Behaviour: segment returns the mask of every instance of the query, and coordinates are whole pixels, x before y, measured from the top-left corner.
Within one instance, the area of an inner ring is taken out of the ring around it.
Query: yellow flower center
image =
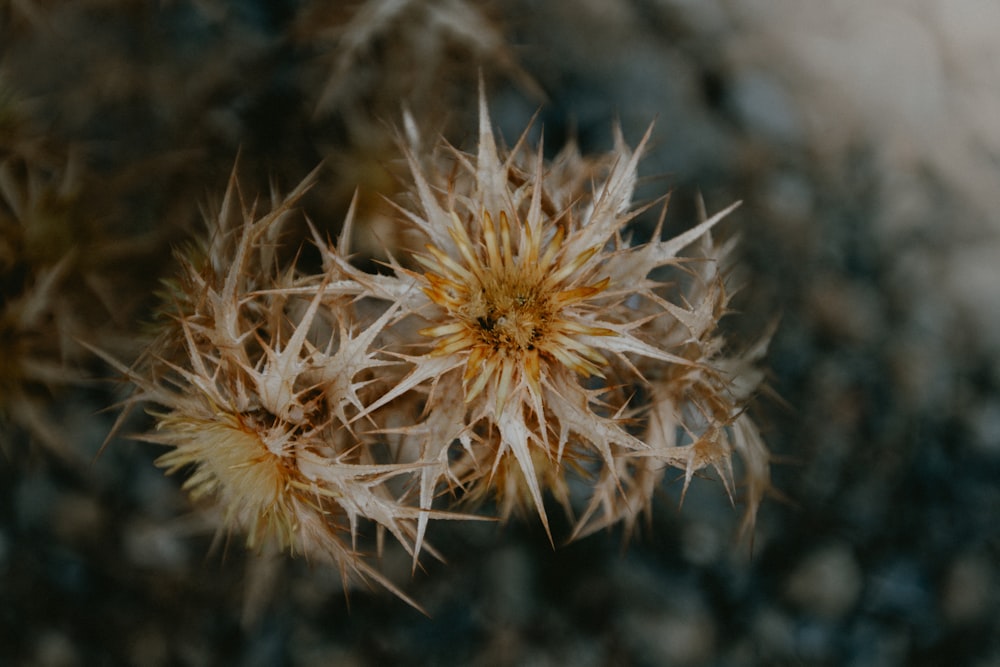
[[[422,335],[439,338],[434,355],[467,354],[464,378],[468,383],[465,400],[470,401],[494,379],[499,413],[511,388],[522,378],[540,396],[543,367],[553,361],[583,375],[601,375],[604,356],[577,339],[582,335],[599,336],[614,332],[580,322],[573,310],[608,287],[608,278],[589,285],[584,267],[596,249],[571,258],[563,255],[564,231],[559,228],[543,249],[541,230],[519,225],[512,230],[507,213],[500,211],[498,225],[487,211],[482,215],[478,238],[473,238],[455,213],[449,232],[458,252],[455,257],[432,245],[426,246],[431,256],[416,256],[426,268],[424,293],[449,314],[444,323],[421,330]]]
[[[556,314],[550,298],[535,284],[516,276],[511,277],[487,275],[481,288],[469,295],[469,302],[460,309],[460,314],[474,332],[480,343],[498,351],[519,352],[534,351],[538,342],[545,337],[548,324]]]

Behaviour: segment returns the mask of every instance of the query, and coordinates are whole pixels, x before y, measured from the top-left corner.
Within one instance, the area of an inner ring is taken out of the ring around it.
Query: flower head
[[[156,429],[139,438],[168,447],[156,462],[170,472],[189,471],[183,486],[194,501],[219,509],[221,532],[245,535],[248,548],[281,550],[335,563],[343,573],[375,580],[408,599],[364,559],[356,544],[363,521],[392,534],[416,558],[413,540],[418,510],[405,504],[390,488],[390,479],[411,473],[414,466],[380,460],[349,424],[368,398],[363,395],[374,371],[392,362],[381,358],[374,343],[393,314],[393,308],[366,322],[347,303],[326,292],[325,285],[298,287],[294,269],[281,266],[276,251],[281,226],[311,182],[309,178],[265,216],[238,203],[234,176],[218,217],[210,219],[210,239],[202,251],[180,257],[182,271],[171,287],[160,337],[132,369],[115,363],[139,389],[128,402],[155,403]]]
[[[677,422],[658,425],[648,404],[631,404],[635,395],[650,396],[655,379],[708,372],[713,350],[691,348],[682,330],[685,304],[672,303],[668,286],[653,276],[662,267],[682,268],[678,253],[704,236],[735,207],[730,207],[675,238],[660,240],[660,228],[646,245],[631,246],[622,232],[641,210],[631,204],[639,160],[649,134],[632,151],[618,133],[615,150],[603,158],[584,160],[572,145],[550,163],[526,148],[526,132],[510,152],[497,148],[484,96],[481,92],[479,145],[472,156],[448,147],[427,167],[409,152],[416,205],[400,209],[405,219],[427,238],[423,251],[415,252],[413,268],[395,265],[395,277],[357,278],[365,296],[393,301],[403,313],[426,321],[417,331],[427,342],[424,354],[416,355],[401,347],[396,353],[411,365],[410,371],[365,410],[369,413],[406,397],[420,397],[422,421],[402,430],[408,447],[421,454],[421,506],[428,510],[442,483],[476,501],[495,494],[504,517],[518,507],[533,506],[547,529],[543,495],[548,490],[571,512],[570,478],[581,477],[591,480],[595,490],[576,531],[617,521],[649,506],[653,488],[645,483],[639,496],[631,492],[638,468],[678,463],[668,455],[658,457],[659,427],[677,429]],[[712,332],[723,311],[715,308],[710,323]],[[733,405],[727,420],[743,407]]]

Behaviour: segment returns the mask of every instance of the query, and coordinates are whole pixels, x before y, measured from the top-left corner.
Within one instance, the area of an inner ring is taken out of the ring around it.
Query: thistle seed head
[[[416,510],[405,504],[388,481],[411,472],[414,466],[379,460],[368,443],[350,425],[363,406],[372,370],[386,365],[373,344],[393,311],[363,325],[348,301],[296,274],[294,267],[281,266],[276,246],[280,228],[312,181],[307,179],[269,213],[258,215],[240,201],[234,175],[219,215],[209,219],[209,240],[200,251],[181,258],[182,274],[170,284],[164,328],[156,341],[132,369],[120,367],[139,389],[129,402],[153,403],[156,428],[140,438],[169,448],[156,462],[170,472],[187,472],[183,487],[195,502],[218,508],[222,533],[243,535],[251,550],[275,549],[335,563],[347,577],[370,578],[405,596],[366,562],[356,544],[365,524],[390,533],[416,558],[420,549],[414,546]]]
[[[693,438],[731,428],[744,403],[727,395],[728,378],[719,369],[718,319],[725,314],[725,293],[714,278],[679,296],[657,278],[664,269],[687,270],[679,253],[705,237],[734,207],[725,210],[675,238],[662,240],[658,231],[646,245],[632,246],[624,240],[624,228],[642,211],[631,204],[638,163],[649,133],[633,151],[618,133],[614,152],[588,161],[571,146],[549,163],[527,147],[527,131],[509,152],[497,147],[485,98],[481,92],[479,144],[474,155],[444,146],[439,163],[417,159],[415,146],[409,153],[415,205],[401,208],[402,217],[425,237],[424,251],[416,252],[412,269],[394,264],[395,276],[365,283],[360,295],[393,302],[404,315],[389,328],[403,327],[408,315],[425,321],[417,333],[428,341],[424,354],[414,355],[401,346],[397,353],[411,368],[366,409],[367,414],[410,396],[422,402],[422,422],[403,430],[405,450],[420,453],[420,506],[428,510],[443,483],[474,501],[496,496],[503,515],[532,505],[547,529],[544,495],[551,492],[571,512],[570,479],[583,476],[595,489],[577,524],[576,535],[625,519],[630,527],[636,513],[649,508],[654,485],[666,465],[679,465],[674,442],[665,431],[687,427]],[[683,459],[686,471],[712,465],[722,472],[728,490],[732,447],[722,445],[717,456]],[[653,406],[664,390],[677,399],[684,418],[658,422]],[[709,409],[706,423],[690,419],[692,405]],[[654,404],[632,404],[634,396],[654,397]]]

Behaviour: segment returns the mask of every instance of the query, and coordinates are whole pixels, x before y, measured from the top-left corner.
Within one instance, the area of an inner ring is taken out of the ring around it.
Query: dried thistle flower
[[[138,438],[170,448],[156,462],[170,472],[191,470],[184,486],[194,501],[207,502],[221,511],[223,533],[243,534],[250,549],[282,550],[337,565],[346,581],[353,576],[378,582],[417,606],[365,560],[356,542],[366,520],[393,535],[414,557],[415,520],[420,511],[401,502],[390,487],[390,479],[411,473],[414,466],[377,461],[370,448],[348,425],[367,399],[363,393],[373,371],[391,362],[378,355],[374,343],[393,313],[392,308],[362,325],[349,303],[327,294],[323,285],[303,291],[295,286],[295,268],[282,266],[277,251],[281,229],[296,202],[314,182],[311,176],[261,217],[240,202],[234,174],[219,214],[209,220],[210,234],[207,246],[180,257],[180,277],[169,285],[162,332],[147,354],[130,369],[110,359],[138,388],[127,404],[153,403],[156,429]]]
[[[403,436],[402,448],[420,461],[420,506],[427,511],[445,484],[475,503],[495,494],[503,519],[516,509],[533,506],[548,531],[544,494],[550,491],[571,514],[570,479],[580,476],[593,482],[592,499],[576,526],[575,535],[624,519],[630,528],[636,514],[651,503],[652,486],[636,473],[657,463],[649,481],[658,481],[666,464],[682,467],[687,475],[712,464],[729,484],[732,446],[720,446],[703,456],[706,437],[745,444],[743,410],[746,396],[729,392],[732,379],[720,364],[716,328],[726,303],[712,280],[677,305],[668,298],[668,285],[653,276],[664,267],[681,267],[678,253],[706,235],[735,205],[705,220],[676,238],[660,240],[660,228],[649,243],[633,248],[622,233],[640,211],[631,205],[637,166],[649,133],[633,151],[618,133],[614,152],[599,161],[585,161],[572,145],[550,164],[526,147],[526,132],[509,153],[497,149],[484,96],[480,91],[479,145],[473,156],[448,148],[449,159],[437,169],[425,169],[410,150],[415,206],[401,210],[407,222],[426,236],[426,252],[416,254],[413,269],[394,264],[394,276],[363,276],[331,249],[328,259],[360,286],[360,295],[387,301],[426,323],[416,331],[426,342],[420,355],[409,351],[417,339],[401,328],[398,356],[410,364],[410,370],[365,410],[365,414],[409,400],[421,403],[422,415],[416,424],[392,429]],[[767,485],[766,466],[751,469],[750,511]],[[699,442],[681,450],[672,431],[685,428]],[[663,419],[664,401],[679,400],[669,419]],[[711,409],[702,424],[691,415],[706,404]],[[428,519],[423,516],[418,534],[421,538]],[[405,318],[393,328],[410,326]]]

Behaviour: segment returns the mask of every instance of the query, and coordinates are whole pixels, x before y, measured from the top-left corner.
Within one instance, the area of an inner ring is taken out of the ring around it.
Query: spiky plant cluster
[[[379,538],[387,530],[416,558],[414,525],[418,510],[400,501],[405,485],[393,485],[393,479],[413,473],[414,464],[388,462],[357,434],[352,422],[373,399],[367,388],[378,372],[393,362],[380,353],[377,341],[396,309],[368,317],[324,283],[302,296],[293,262],[284,261],[279,251],[281,231],[295,204],[314,182],[309,178],[262,216],[242,201],[234,174],[218,214],[208,218],[208,242],[178,254],[179,276],[167,284],[160,335],[131,369],[112,361],[137,387],[127,403],[155,403],[156,430],[138,437],[169,448],[156,462],[169,473],[189,470],[184,486],[193,500],[217,507],[223,534],[244,536],[248,548],[263,552],[284,551],[337,565],[345,578],[371,579],[406,597],[365,560],[357,541],[364,523],[376,525]]]
[[[113,298],[106,289],[107,268],[115,259],[115,246],[85,200],[81,163],[72,157],[57,167],[42,166],[13,151],[0,159],[0,443],[7,445],[15,428],[63,458],[72,460],[79,456],[70,439],[59,429],[49,410],[52,397],[81,376],[80,368],[89,356],[76,340],[86,336],[101,336],[108,347],[120,351],[113,335],[108,334]]]
[[[363,559],[356,541],[365,524],[394,536],[417,561],[430,520],[470,515],[508,517],[521,510],[534,511],[549,532],[546,502],[551,495],[575,521],[574,538],[622,521],[630,532],[669,468],[680,469],[686,486],[700,469],[714,467],[731,496],[736,494],[732,455],[742,456],[749,521],[769,484],[767,452],[744,407],[761,378],[754,366],[764,345],[741,356],[728,356],[717,323],[727,311],[726,264],[731,245],[715,245],[709,232],[734,206],[665,241],[659,225],[648,243],[633,246],[624,229],[643,209],[632,204],[639,160],[649,135],[633,151],[619,134],[610,155],[587,161],[572,145],[550,163],[527,145],[527,132],[509,152],[498,147],[482,92],[478,149],[470,155],[443,143],[433,155],[419,155],[415,136],[406,152],[412,178],[412,201],[398,205],[399,221],[423,239],[422,247],[389,248],[386,269],[372,274],[350,261],[350,237],[365,230],[353,207],[335,245],[311,231],[323,259],[320,273],[305,272],[279,251],[282,228],[312,177],[262,215],[242,204],[234,179],[218,215],[211,217],[207,244],[180,256],[181,275],[170,284],[160,338],[133,368],[119,367],[138,388],[130,402],[155,403],[156,429],[142,438],[169,448],[157,462],[169,471],[190,470],[184,486],[195,500],[210,500],[220,511],[222,531],[242,534],[251,548],[273,547],[335,562],[344,572],[391,584]]]
[[[56,301],[57,288],[64,279],[72,257],[56,255],[51,261],[31,261],[27,254],[44,242],[43,228],[46,218],[38,194],[24,196],[9,161],[0,165],[0,293],[2,300],[0,307],[0,434],[4,434],[14,424],[41,437],[41,441],[57,451],[66,451],[60,445],[59,439],[47,425],[38,400],[33,400],[33,395],[64,382],[67,371],[62,362],[62,350],[70,333],[68,318],[56,316],[59,311]]]
[[[682,469],[686,486],[695,472],[709,466],[718,470],[730,495],[734,493],[733,453],[739,451],[745,462],[749,518],[769,485],[767,453],[743,408],[760,377],[748,374],[755,359],[726,357],[717,322],[726,313],[725,262],[728,249],[714,246],[709,231],[735,207],[724,210],[677,237],[661,241],[660,226],[646,245],[632,246],[623,231],[640,211],[632,205],[638,163],[649,134],[633,151],[618,134],[614,151],[599,160],[585,161],[572,145],[550,163],[528,147],[525,133],[511,151],[501,151],[495,141],[485,100],[481,98],[478,150],[470,155],[446,147],[437,166],[428,168],[410,151],[414,201],[401,214],[426,240],[410,267],[395,263],[393,277],[351,274],[363,297],[382,300],[407,316],[394,325],[401,343],[393,350],[409,369],[364,411],[368,416],[387,406],[420,414],[413,424],[395,428],[403,457],[419,461],[419,505],[427,511],[444,491],[475,506],[492,497],[504,519],[517,509],[533,508],[548,531],[545,497],[549,493],[574,517],[576,479],[589,488],[573,534],[578,536],[623,520],[630,530],[637,516],[649,508],[654,490],[669,466]],[[668,269],[688,279],[686,292],[658,276]],[[705,257],[681,259],[679,253],[700,240]],[[351,267],[331,248],[330,260],[349,273]]]

